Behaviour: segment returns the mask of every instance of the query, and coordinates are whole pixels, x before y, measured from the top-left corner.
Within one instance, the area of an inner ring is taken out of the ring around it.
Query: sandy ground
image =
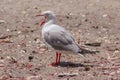
[[[0,80],[120,80],[120,21],[120,0],[0,0]],[[65,27],[67,29],[72,33],[76,41],[83,48],[94,51],[100,51],[93,55],[89,54],[85,55],[85,58],[78,56],[70,55],[69,57],[65,55],[62,55],[62,59],[60,64],[57,66],[48,66],[48,64],[54,61],[55,61],[55,52],[50,50],[44,43],[41,38],[40,31],[41,31],[41,27],[39,27],[39,23],[41,19],[40,17],[35,17],[35,15],[40,13],[42,11],[46,11],[44,10],[49,10],[53,11],[57,14],[58,24]],[[98,45],[92,45],[94,44],[92,43],[96,44]]]

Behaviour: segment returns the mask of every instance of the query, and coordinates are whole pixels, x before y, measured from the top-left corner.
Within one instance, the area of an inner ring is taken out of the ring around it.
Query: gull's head
[[[55,20],[55,16],[54,12],[50,11],[45,11],[40,14],[36,16],[43,16],[44,17],[41,22],[40,25],[41,26],[46,22],[50,21],[51,20]]]
[[[50,20],[55,18],[55,16],[54,12],[50,11],[45,11],[40,14],[44,16],[45,16],[47,20]]]

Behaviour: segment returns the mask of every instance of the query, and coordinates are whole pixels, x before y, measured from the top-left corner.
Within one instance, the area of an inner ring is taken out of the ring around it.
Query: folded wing
[[[70,34],[64,31],[47,31],[49,32],[45,32],[44,35],[44,40],[52,47],[57,50],[61,50],[70,51],[76,52],[76,53],[80,51],[80,49],[78,45],[76,44],[74,40]]]

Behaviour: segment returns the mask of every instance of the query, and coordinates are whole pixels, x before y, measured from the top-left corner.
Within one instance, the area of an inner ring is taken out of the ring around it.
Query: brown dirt
[[[62,0],[1,0],[0,3],[0,80],[120,80],[120,21],[120,1],[118,0]],[[49,10],[54,11],[57,15],[61,16],[57,16],[58,22],[59,25],[63,26],[70,31],[73,35],[75,39],[79,44],[83,48],[95,51],[99,51],[99,53],[93,55],[89,54],[85,55],[85,59],[79,56],[75,56],[73,55],[69,57],[65,56],[67,55],[62,55],[62,59],[60,64],[57,66],[48,66],[49,62],[55,61],[55,52],[52,51],[47,48],[44,44],[41,38],[40,33],[41,28],[40,28],[38,24],[40,20],[40,17],[36,17],[34,16],[44,10]],[[102,45],[94,46],[89,46],[84,44],[90,44],[95,43],[99,43]]]

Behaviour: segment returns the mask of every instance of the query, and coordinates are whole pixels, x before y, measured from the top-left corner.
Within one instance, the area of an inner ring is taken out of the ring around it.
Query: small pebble
[[[83,15],[80,16],[85,17],[87,16],[83,14]]]
[[[86,66],[84,69],[84,71],[89,71],[90,69],[90,68]]]
[[[2,59],[1,61],[0,59],[1,64],[2,63],[6,62]]]
[[[46,48],[46,45],[44,44],[40,44],[40,48]]]
[[[108,15],[107,14],[103,14],[103,17],[107,17]]]
[[[47,49],[42,48],[39,50],[43,52]]]
[[[29,76],[25,79],[28,80],[46,80],[44,79],[39,75],[35,76]]]
[[[89,19],[85,19],[86,23],[88,20]]]
[[[9,30],[11,29],[6,29],[7,32],[11,31]]]
[[[40,39],[36,39],[36,42],[37,44],[40,43]]]
[[[28,51],[24,49],[20,51],[23,53],[26,53]]]
[[[32,51],[32,53],[39,53],[36,51]]]
[[[0,49],[1,52],[3,50],[1,49]]]
[[[27,41],[30,43],[32,43],[32,41]]]
[[[33,60],[34,56],[29,56],[28,59],[30,62]]]
[[[24,14],[28,13],[25,11],[20,12],[23,14]]]
[[[19,34],[22,32],[20,31],[16,32]]]
[[[0,23],[5,23],[5,20],[0,20]]]

